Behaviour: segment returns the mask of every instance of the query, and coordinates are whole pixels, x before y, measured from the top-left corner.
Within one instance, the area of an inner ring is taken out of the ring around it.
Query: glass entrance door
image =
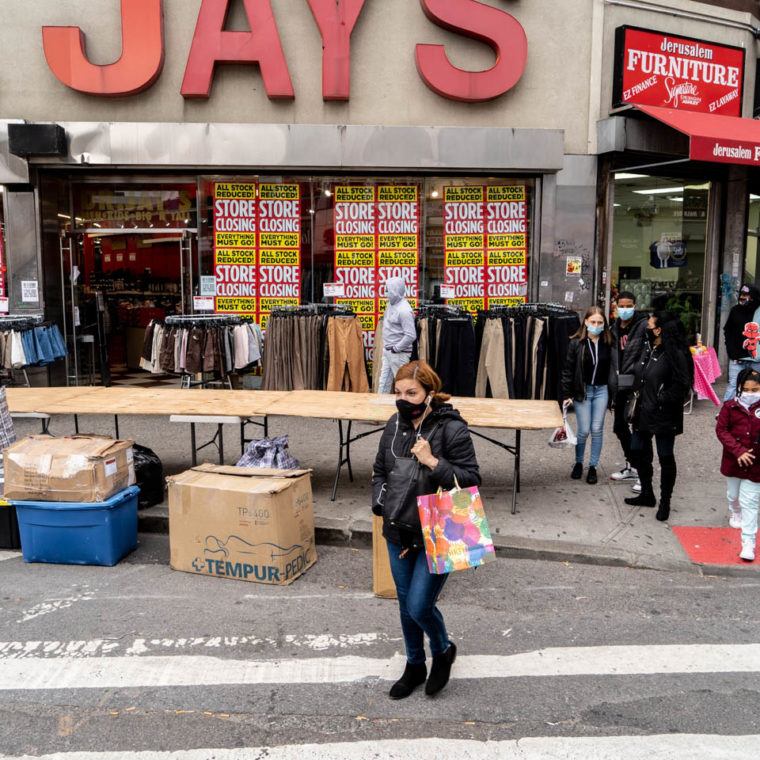
[[[70,356],[68,376],[70,384],[110,384],[112,374],[139,370],[145,328],[151,320],[188,312],[192,303],[193,275],[193,257],[197,242],[195,234],[178,230],[163,232],[119,232],[109,230],[84,233],[62,240],[63,296],[66,306],[66,327]]]
[[[697,333],[702,331],[702,320],[710,183],[681,178],[658,177],[621,171],[615,173],[611,263],[611,293],[613,302],[618,293],[625,291],[633,293],[638,309],[646,311],[667,310],[677,314],[685,327],[688,340],[693,343]]]

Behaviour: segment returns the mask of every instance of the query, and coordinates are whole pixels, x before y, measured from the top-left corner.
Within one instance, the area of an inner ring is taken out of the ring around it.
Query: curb
[[[538,560],[660,571],[697,572],[702,574],[746,577],[755,568],[738,566],[711,566],[697,565],[688,559],[667,558],[568,542],[532,540],[509,540],[497,534],[494,539],[497,556],[504,558]],[[357,520],[350,524],[346,520],[328,518],[315,520],[315,539],[317,544],[357,548],[372,548],[372,528],[370,520]],[[138,513],[138,532],[169,534],[168,508],[160,506]]]

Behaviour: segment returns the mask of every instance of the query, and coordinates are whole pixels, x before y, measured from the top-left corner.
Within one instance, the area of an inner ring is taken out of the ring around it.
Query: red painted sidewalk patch
[[[686,553],[693,562],[701,564],[724,565],[737,565],[760,566],[760,550],[756,554],[756,559],[751,563],[739,558],[739,554],[741,550],[741,530],[725,527],[703,527],[671,526],[671,530],[675,533]]]

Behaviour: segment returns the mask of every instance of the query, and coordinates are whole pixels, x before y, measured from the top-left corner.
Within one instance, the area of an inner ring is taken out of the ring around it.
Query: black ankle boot
[[[656,506],[657,501],[651,486],[646,489],[642,483],[642,492],[637,496],[624,499],[625,503],[632,506],[639,506],[652,507]]]
[[[571,479],[581,479],[583,472],[583,464],[579,462],[576,462],[571,472]]]
[[[663,522],[668,520],[670,512],[670,502],[668,501],[661,500],[659,506],[658,510],[656,514],[656,519]]]
[[[391,699],[402,699],[408,697],[417,687],[425,682],[427,674],[427,669],[425,663],[413,664],[407,662],[404,672],[400,679],[394,683],[390,690],[389,695]]]
[[[588,467],[586,482],[592,485],[597,484],[598,478],[596,467],[592,466]]]
[[[442,654],[433,658],[430,675],[425,686],[425,691],[426,695],[431,696],[442,690],[449,680],[451,668],[456,658],[456,645],[451,641],[449,648]]]

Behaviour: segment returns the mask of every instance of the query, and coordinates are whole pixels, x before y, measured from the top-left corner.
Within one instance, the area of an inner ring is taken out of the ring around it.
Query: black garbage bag
[[[162,502],[164,498],[164,487],[163,468],[160,458],[150,448],[137,444],[133,444],[133,454],[136,479],[136,483],[140,490],[138,498],[138,509],[143,509]]]

